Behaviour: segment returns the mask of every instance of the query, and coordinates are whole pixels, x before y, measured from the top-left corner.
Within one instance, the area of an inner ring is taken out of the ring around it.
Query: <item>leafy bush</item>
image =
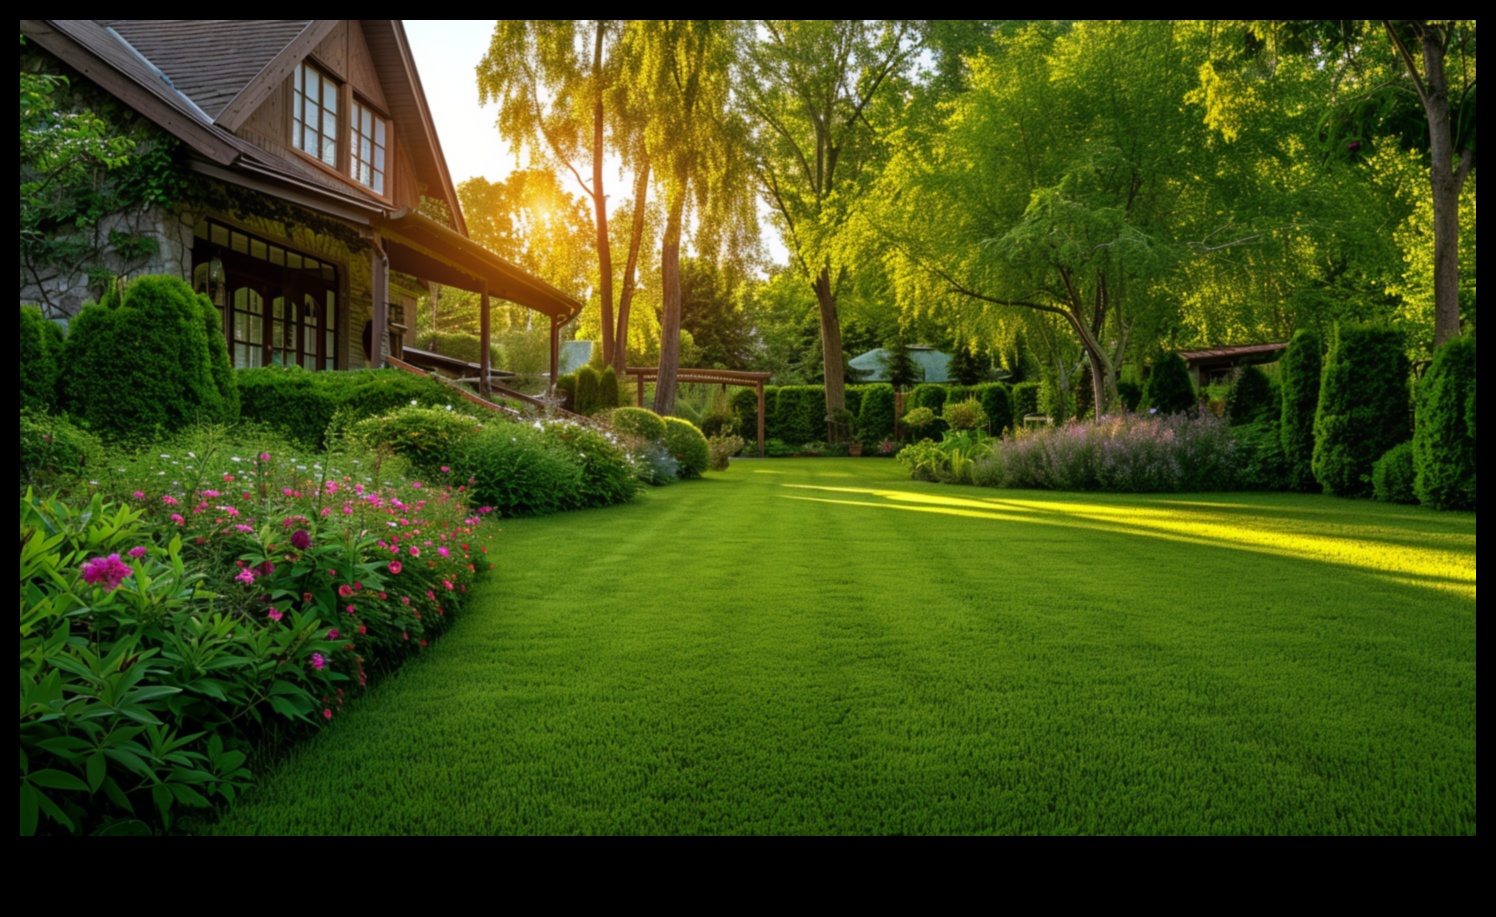
[[[1326,492],[1342,496],[1370,496],[1372,464],[1394,446],[1409,439],[1408,405],[1409,366],[1401,332],[1382,326],[1341,325],[1335,330],[1325,362],[1315,426],[1314,473]]]
[[[40,309],[34,306],[21,306],[17,356],[20,367],[20,388],[19,405],[21,410],[50,411],[56,407],[58,361],[63,345],[63,332],[59,325],[46,319]]]
[[[1117,385],[1117,393],[1123,407],[1129,411],[1137,411],[1144,396],[1143,387],[1129,380],[1118,380]]]
[[[986,416],[987,430],[989,434],[997,436],[1013,426],[1013,413],[1009,388],[1001,383],[987,383],[975,387],[972,392],[979,402],[982,410]]]
[[[927,407],[917,407],[907,413],[902,420],[909,439],[914,442],[924,439],[931,439],[939,434],[937,428],[938,420],[933,411]]]
[[[1281,413],[1278,397],[1271,382],[1263,371],[1253,365],[1241,369],[1230,387],[1226,400],[1226,415],[1232,424],[1254,424],[1271,421],[1276,425],[1279,421]]]
[[[583,467],[566,445],[550,437],[535,425],[496,423],[485,427],[461,443],[451,466],[459,480],[466,480],[476,500],[493,507],[505,516],[545,515],[578,508],[576,496],[582,489]]]
[[[827,430],[824,388],[817,386],[783,386],[778,389],[776,401],[777,405],[773,421],[777,437],[793,443],[799,443],[825,439]]]
[[[735,415],[728,411],[711,411],[703,416],[700,428],[708,438],[732,435],[737,431],[737,420]]]
[[[897,453],[896,460],[910,470],[912,479],[931,482],[940,482],[948,479],[950,472],[949,457],[940,444],[931,440],[925,439],[906,446]]]
[[[787,457],[798,455],[800,451],[797,447],[792,446],[779,439],[766,439],[765,446],[765,455],[770,458]]]
[[[1013,426],[1017,427],[1026,416],[1039,413],[1039,401],[1041,384],[1036,382],[1023,382],[1012,387]]]
[[[448,409],[406,405],[384,414],[364,419],[353,424],[348,431],[348,437],[373,453],[384,447],[403,457],[422,473],[429,476],[439,473],[444,466],[449,466],[462,443],[477,432],[482,424],[474,417]]]
[[[622,435],[640,438],[649,442],[662,443],[666,436],[666,425],[664,419],[644,408],[621,407],[609,413],[608,420],[615,431]]]
[[[858,414],[857,426],[860,438],[867,444],[875,444],[892,437],[894,432],[895,392],[890,384],[875,384],[864,387]]]
[[[974,430],[985,427],[988,419],[979,402],[974,397],[958,402],[948,400],[943,410],[943,421],[950,431],[963,431]]]
[[[598,376],[595,370],[589,365],[585,365],[576,370],[575,412],[580,414],[591,415],[599,409],[598,394],[599,396]]]
[[[1230,431],[1235,447],[1237,486],[1247,490],[1259,490],[1280,491],[1289,489],[1288,466],[1282,450],[1281,436],[1277,421],[1265,421],[1234,426]]]
[[[912,403],[915,408],[928,408],[937,418],[941,413],[949,395],[947,387],[941,384],[927,383],[916,386],[912,392]]]
[[[87,305],[73,321],[63,352],[59,383],[60,404],[86,427],[107,436],[137,441],[195,423],[231,421],[239,414],[239,400],[212,304],[176,276],[143,276],[128,284],[122,297],[108,296],[102,302]]]
[[[335,417],[350,425],[412,403],[443,408],[458,401],[458,395],[437,380],[394,369],[365,370],[353,372],[315,372],[296,366],[278,366],[236,371],[243,418],[268,428],[306,449],[320,449],[326,447],[329,429]]]
[[[710,467],[710,448],[706,439],[695,425],[679,418],[668,417],[663,419],[666,429],[664,444],[667,450],[680,464],[680,477],[685,478],[699,477]]]
[[[746,444],[742,437],[730,434],[723,434],[709,437],[707,441],[709,446],[710,454],[709,466],[712,471],[724,471],[728,470],[731,458],[741,452]]]
[[[1185,361],[1175,353],[1167,353],[1156,360],[1146,386],[1143,404],[1144,408],[1164,415],[1191,412],[1197,407],[1197,397]]]
[[[63,418],[32,410],[22,410],[19,417],[19,477],[22,488],[48,480],[55,476],[76,473],[97,462],[101,447],[97,438]]]
[[[1398,504],[1417,504],[1419,499],[1416,489],[1415,450],[1413,442],[1404,442],[1392,448],[1373,465],[1372,474],[1373,494],[1377,501]]]
[[[605,410],[620,406],[621,400],[619,379],[613,367],[609,365],[604,368],[599,376],[598,389],[598,409]]]
[[[1221,490],[1231,487],[1234,447],[1228,425],[1211,414],[1196,412],[1189,414],[1157,415],[1117,415],[1101,423],[1060,425],[1035,431],[1021,430],[995,444],[992,455],[978,460],[972,471],[973,482],[985,486],[1070,490],[1096,490],[1116,492],[1177,492]]]
[[[1282,401],[1280,430],[1290,489],[1299,492],[1313,492],[1323,490],[1313,472],[1314,428],[1322,379],[1323,347],[1318,336],[1308,331],[1298,331],[1281,361]]]
[[[577,378],[575,374],[563,374],[558,377],[555,387],[557,394],[562,398],[561,409],[579,414],[577,396]]]
[[[758,420],[757,415],[757,392],[753,389],[737,389],[731,395],[729,401],[729,409],[736,418],[737,429],[746,435],[756,437]],[[766,391],[766,403],[772,403],[772,399]]]
[[[1473,434],[1473,400],[1476,387],[1476,339],[1471,335],[1450,340],[1436,352],[1433,362],[1419,383],[1416,425],[1413,443],[1417,498],[1427,507],[1444,510],[1476,510],[1476,441]]]
[[[582,470],[578,488],[571,501],[576,508],[589,508],[613,505],[631,501],[639,489],[640,478],[630,458],[612,438],[592,428],[580,425],[559,423],[546,426],[547,434],[569,448]]]

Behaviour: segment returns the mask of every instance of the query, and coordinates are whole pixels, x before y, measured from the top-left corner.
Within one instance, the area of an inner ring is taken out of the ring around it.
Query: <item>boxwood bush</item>
[[[1323,347],[1319,337],[1310,331],[1298,331],[1281,361],[1280,369],[1282,397],[1280,430],[1290,489],[1301,492],[1314,492],[1322,489],[1313,472],[1314,427],[1322,378]]]
[[[1013,426],[1013,411],[1009,389],[1002,383],[987,383],[973,387],[972,392],[978,400],[987,418],[988,431],[990,435],[999,436]]]
[[[37,306],[21,306],[17,353],[20,372],[20,386],[19,405],[21,410],[49,411],[55,409],[58,366],[58,361],[63,345],[63,333],[60,325],[47,319]]]
[[[705,437],[696,426],[680,418],[667,417],[663,419],[666,429],[664,444],[669,453],[679,462],[679,473],[681,478],[700,477],[710,466],[710,447]]]
[[[666,435],[666,427],[664,419],[647,409],[630,407],[621,407],[610,412],[607,418],[614,430],[621,435],[638,438],[650,442],[664,442]]]
[[[1409,369],[1402,333],[1386,326],[1343,325],[1336,328],[1325,360],[1315,426],[1314,473],[1326,492],[1342,496],[1368,496],[1372,494],[1371,466],[1394,446],[1410,438],[1408,385]]]
[[[1143,408],[1161,414],[1173,414],[1193,411],[1197,405],[1197,397],[1185,361],[1175,353],[1167,353],[1156,360],[1145,389]]]
[[[324,448],[330,424],[339,415],[349,424],[414,403],[430,407],[460,404],[459,396],[437,380],[394,369],[366,370],[347,372],[314,372],[295,366],[283,366],[236,371],[243,419],[258,423],[307,448]]]
[[[1041,384],[1037,382],[1023,382],[1012,387],[1012,398],[1013,420],[1014,426],[1018,426],[1026,415],[1039,414],[1039,403]]]
[[[443,408],[404,405],[392,411],[355,422],[347,432],[351,440],[373,452],[385,448],[405,458],[414,469],[427,476],[439,475],[443,467],[449,466],[463,442],[477,433],[481,426],[479,419],[467,414]]]
[[[892,440],[894,433],[895,394],[892,385],[884,383],[866,386],[862,396],[857,422],[858,435],[865,444],[874,446],[886,440]]]
[[[1476,506],[1476,445],[1473,420],[1477,362],[1475,337],[1467,336],[1452,340],[1439,349],[1419,384],[1416,423],[1412,454],[1416,472],[1416,491],[1418,499],[1426,506],[1446,510],[1474,510]]]
[[[1414,443],[1404,442],[1392,448],[1373,465],[1372,474],[1373,495],[1377,501],[1399,504],[1415,504],[1419,502],[1415,484],[1416,477],[1414,457]]]

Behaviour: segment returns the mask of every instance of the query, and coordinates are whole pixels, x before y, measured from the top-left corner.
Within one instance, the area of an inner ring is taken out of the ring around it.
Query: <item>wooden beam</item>
[[[487,398],[491,393],[491,302],[487,283],[483,281],[480,293],[480,354],[479,358],[480,394]]]
[[[757,385],[757,432],[758,458],[765,458],[765,387],[763,382],[759,381]]]
[[[643,374],[636,375],[637,387],[636,406],[641,408],[644,406],[645,390],[645,378]]]
[[[559,341],[560,323],[557,317],[552,316],[550,322],[550,389],[553,394],[559,378]]]

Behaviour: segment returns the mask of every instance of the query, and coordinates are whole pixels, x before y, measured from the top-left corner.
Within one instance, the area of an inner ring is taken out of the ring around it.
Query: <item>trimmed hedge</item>
[[[987,383],[975,387],[970,391],[977,399],[987,417],[989,434],[996,436],[1013,427],[1013,411],[1009,389],[1002,383]]]
[[[710,462],[710,447],[705,437],[696,426],[680,418],[667,417],[663,419],[666,428],[665,445],[670,454],[680,463],[680,478],[700,477],[708,469]]]
[[[20,310],[17,351],[20,373],[19,406],[21,410],[49,411],[56,407],[58,361],[63,345],[63,332],[59,325],[46,319],[40,308],[33,306],[22,306]]]
[[[1416,478],[1413,442],[1404,442],[1392,448],[1373,465],[1372,474],[1373,493],[1376,501],[1399,504],[1415,504],[1420,502],[1414,486]]]
[[[954,396],[949,387],[944,385],[927,383],[916,386],[912,392],[912,404],[914,408],[925,407],[930,409],[937,417],[941,415],[945,404],[948,399]]]
[[[1473,399],[1476,388],[1477,355],[1475,338],[1464,336],[1450,341],[1438,350],[1431,365],[1418,385],[1418,404],[1412,456],[1416,472],[1416,495],[1425,506],[1443,510],[1474,510],[1476,506],[1476,443],[1473,433]]]
[[[415,402],[426,406],[444,407],[455,402],[458,396],[440,382],[396,369],[363,370],[342,372],[308,371],[296,365],[235,371],[244,420],[258,422],[306,448],[325,448],[329,425],[339,413],[351,423]]]
[[[1229,391],[1226,402],[1226,412],[1229,422],[1235,425],[1255,424],[1270,421],[1279,422],[1281,415],[1276,393],[1271,382],[1263,371],[1254,365],[1241,368]]]
[[[772,435],[793,445],[801,445],[825,440],[827,433],[824,389],[819,386],[786,386],[778,388],[774,421],[775,431]]]
[[[1036,382],[1023,382],[1012,387],[1012,401],[1013,421],[1015,426],[1019,425],[1025,416],[1039,413],[1039,403],[1041,384]]]
[[[614,368],[610,365],[605,367],[599,376],[598,389],[598,406],[601,411],[621,406],[620,383]]]
[[[103,302],[88,304],[74,320],[63,348],[59,384],[60,405],[88,428],[106,435],[136,440],[201,422],[232,422],[239,414],[239,400],[217,316],[208,298],[198,295],[179,277],[147,274],[128,284],[122,296],[106,296]]]
[[[1281,361],[1280,370],[1282,400],[1280,430],[1290,489],[1301,492],[1314,492],[1322,489],[1313,472],[1314,428],[1322,377],[1323,347],[1319,337],[1310,331],[1298,331]]]
[[[443,408],[412,406],[408,404],[386,413],[366,418],[353,424],[349,430],[349,437],[373,451],[383,446],[406,458],[415,469],[424,475],[436,476],[444,465],[448,467],[461,445],[481,428],[481,423],[471,416]]]
[[[1186,413],[1195,410],[1198,403],[1196,393],[1184,360],[1175,353],[1168,353],[1156,361],[1146,386],[1143,407],[1149,410],[1155,410],[1160,414]]]
[[[651,411],[643,408],[623,407],[612,410],[608,418],[613,429],[621,435],[639,438],[649,442],[664,442],[666,434],[666,425],[663,418]]]
[[[1246,490],[1282,491],[1289,489],[1288,464],[1283,453],[1280,431],[1276,420],[1265,420],[1261,422],[1231,426],[1231,436],[1234,443],[1237,486]]]
[[[891,384],[884,383],[864,386],[857,422],[859,437],[866,445],[875,446],[886,440],[892,440],[894,433],[895,392]]]
[[[1409,366],[1402,333],[1386,326],[1344,325],[1336,327],[1325,361],[1315,426],[1314,473],[1326,492],[1342,496],[1369,496],[1372,492],[1372,465],[1394,446],[1409,439],[1408,406]]]
[[[583,365],[576,371],[575,412],[580,414],[591,415],[599,409],[599,381],[597,373],[590,365]]]
[[[757,432],[757,392],[753,389],[736,389],[729,397],[729,410],[735,415],[739,430],[746,439],[756,440]],[[774,397],[766,390],[765,396],[766,406],[773,403]]]

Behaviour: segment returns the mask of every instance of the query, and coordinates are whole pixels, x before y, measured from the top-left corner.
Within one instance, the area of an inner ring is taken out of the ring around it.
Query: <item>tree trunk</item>
[[[604,38],[604,28],[600,22],[595,24],[595,42],[593,66],[594,92],[592,170],[592,189],[596,230],[596,244],[599,261],[599,277],[601,340],[604,363],[613,362],[614,341],[613,282],[606,199],[603,182],[604,108],[600,84]]]
[[[1434,256],[1435,348],[1460,335],[1458,260],[1460,176],[1456,172],[1456,152],[1451,128],[1443,35],[1439,29],[1424,27],[1421,38],[1425,73],[1425,109],[1429,125],[1431,164],[1430,174],[1434,223]]]
[[[632,230],[617,314],[617,329],[614,338],[613,366],[620,379],[626,379],[630,310],[636,283],[637,262],[642,243],[650,170],[649,157],[643,156],[636,172],[632,221]]]
[[[655,413],[663,417],[673,415],[679,363],[682,297],[679,258],[685,197],[684,188],[675,190],[670,205],[662,243],[661,273],[663,302],[662,307],[660,353],[654,408]]]
[[[826,413],[828,418],[845,407],[845,387],[842,337],[836,299],[829,275],[829,268],[823,267],[816,279],[814,288],[819,308],[824,370],[824,382]],[[828,420],[828,441],[841,442],[847,438],[848,433],[840,423],[832,427]]]

